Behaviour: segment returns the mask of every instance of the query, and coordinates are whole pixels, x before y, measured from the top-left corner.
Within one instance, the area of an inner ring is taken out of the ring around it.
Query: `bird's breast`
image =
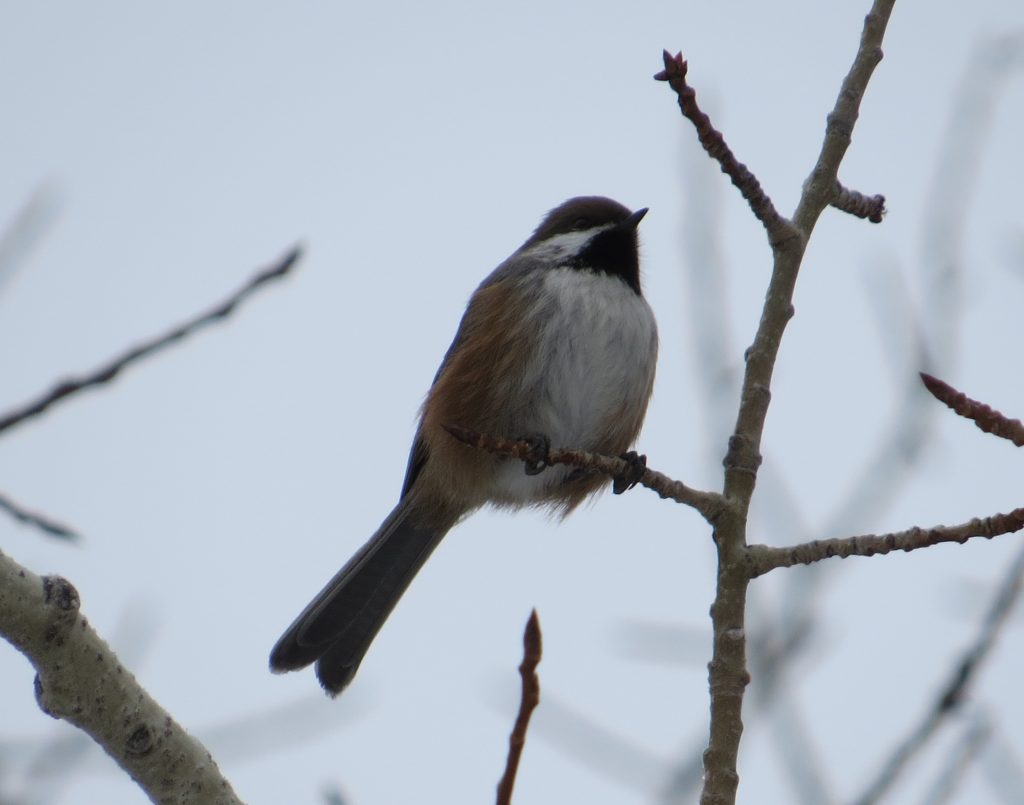
[[[640,431],[653,384],[658,342],[655,321],[647,302],[620,278],[573,268],[558,268],[545,271],[541,292],[534,302],[532,320],[531,357],[514,383],[507,410],[518,412],[505,431],[515,435],[547,435],[553,447],[577,448],[616,456],[630,447]],[[553,466],[537,476],[526,476],[519,462],[505,462],[499,471],[492,496],[507,503],[526,503],[566,494],[573,498],[569,508],[579,502],[572,488],[560,491],[573,470],[565,466]]]
[[[591,450],[623,450],[635,439],[652,386],[657,352],[657,333],[653,315],[646,301],[619,278],[572,268],[557,268],[544,274],[542,296],[550,313],[539,334],[535,355],[537,431],[547,434],[555,446],[576,446]]]

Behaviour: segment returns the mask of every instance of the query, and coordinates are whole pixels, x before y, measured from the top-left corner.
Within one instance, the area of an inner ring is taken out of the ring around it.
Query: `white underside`
[[[532,325],[539,328],[536,344],[537,360],[528,368],[517,391],[529,395],[530,420],[515,424],[519,429],[514,435],[541,434],[549,437],[552,447],[592,449],[599,432],[607,428],[609,421],[645,406],[654,375],[657,351],[656,325],[649,304],[620,278],[567,267],[545,271],[542,282],[544,296],[552,303],[555,313]],[[497,481],[504,498],[527,503],[562,481],[571,468],[554,466],[535,476],[525,475],[521,462],[511,462],[504,466]]]

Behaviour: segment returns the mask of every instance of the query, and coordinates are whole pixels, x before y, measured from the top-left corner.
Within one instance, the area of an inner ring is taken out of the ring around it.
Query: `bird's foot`
[[[522,457],[524,462],[524,467],[526,475],[537,475],[550,465],[550,439],[544,434],[530,434],[518,437],[518,441],[524,442],[529,445],[528,450]]]
[[[618,495],[634,487],[642,478],[647,466],[647,457],[633,451],[629,451],[620,455],[621,459],[626,462],[628,466],[625,472],[620,475],[613,476],[613,493]]]

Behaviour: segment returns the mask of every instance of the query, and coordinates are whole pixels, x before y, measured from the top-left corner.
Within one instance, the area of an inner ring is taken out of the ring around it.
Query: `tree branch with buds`
[[[716,493],[697,490],[654,470],[645,467],[636,483],[655,492],[663,499],[670,499],[695,509],[710,522],[714,522],[723,507],[723,498]],[[449,424],[444,427],[455,439],[468,445],[485,451],[526,461],[532,457],[535,446],[528,442],[480,432],[455,424]],[[623,477],[633,469],[628,461],[622,458],[603,455],[573,448],[554,448],[548,451],[546,458],[549,464],[562,464],[604,473],[612,477]]]
[[[509,740],[509,748],[504,772],[497,789],[496,805],[510,805],[514,786],[526,738],[527,731],[532,714],[540,700],[540,684],[536,670],[542,658],[542,637],[537,612],[533,609],[526,625],[523,638],[523,658],[519,668],[522,683],[520,706]]]

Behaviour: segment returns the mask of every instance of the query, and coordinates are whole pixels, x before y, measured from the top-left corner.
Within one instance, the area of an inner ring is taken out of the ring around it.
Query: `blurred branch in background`
[[[59,382],[48,392],[0,416],[0,433],[43,413],[52,406],[80,392],[112,381],[125,369],[163,349],[184,339],[207,326],[222,321],[231,315],[237,307],[262,286],[287,275],[301,256],[301,247],[295,246],[270,267],[260,271],[228,298],[211,309],[193,317],[163,334],[139,343],[98,368],[78,377],[69,378]]]
[[[250,296],[263,286],[288,274],[302,255],[300,246],[295,246],[271,266],[258,272],[239,289],[213,308],[191,318],[161,335],[139,343],[95,369],[83,375],[62,380],[51,389],[31,401],[0,415],[0,434],[45,412],[56,404],[69,400],[82,391],[111,382],[124,370],[173,344],[179,343],[207,326],[225,320]],[[67,539],[77,537],[76,533],[43,515],[31,513],[4,497],[0,502],[0,509],[22,522],[37,527],[45,533]]]
[[[943,805],[952,801],[960,784],[983,751],[991,735],[991,724],[987,716],[976,710],[967,715],[966,723],[961,725],[961,734],[946,759],[941,765],[941,773],[923,799],[923,805]]]
[[[1024,770],[1016,753],[1010,745],[1002,729],[995,719],[989,717],[989,733],[985,748],[979,760],[983,777],[994,797],[1000,802],[1010,805],[1017,805],[1024,787]]]
[[[31,195],[0,234],[0,293],[4,287],[25,264],[33,249],[38,245],[57,219],[59,210],[59,199],[55,186],[49,183],[42,183]]]
[[[683,199],[685,207],[679,221],[682,240],[685,291],[681,304],[684,308],[683,319],[690,335],[694,365],[694,386],[698,396],[700,426],[695,430],[702,442],[700,451],[708,466],[715,466],[721,459],[721,451],[733,424],[733,414],[729,402],[737,398],[741,378],[727,293],[728,273],[724,258],[722,206],[724,190],[714,163],[708,160],[702,149],[684,147],[685,167],[681,186],[689,188]]]
[[[344,796],[340,788],[335,785],[325,786],[323,793],[323,799],[324,805],[351,805],[350,801]]]
[[[1022,547],[994,596],[989,610],[981,624],[976,638],[953,666],[951,677],[941,688],[921,720],[895,748],[875,779],[867,786],[865,792],[854,801],[859,805],[874,805],[889,791],[911,762],[923,749],[949,717],[963,703],[982,663],[994,647],[996,640],[1018,600],[1024,580],[1024,549]]]
[[[558,696],[545,691],[543,705],[536,712],[532,721],[532,734],[546,742],[585,767],[599,772],[606,779],[633,791],[655,794],[660,781],[672,770],[668,757],[660,757],[618,732],[599,723],[588,713],[569,704]],[[500,703],[498,707],[504,712],[507,696],[503,694],[495,700]],[[700,758],[697,754],[697,773],[700,774]],[[704,729],[701,728],[700,740],[704,741]]]
[[[1,493],[0,494],[0,509],[19,522],[36,528],[51,536],[70,541],[76,541],[80,539],[80,535],[74,530],[44,515],[30,511]]]

